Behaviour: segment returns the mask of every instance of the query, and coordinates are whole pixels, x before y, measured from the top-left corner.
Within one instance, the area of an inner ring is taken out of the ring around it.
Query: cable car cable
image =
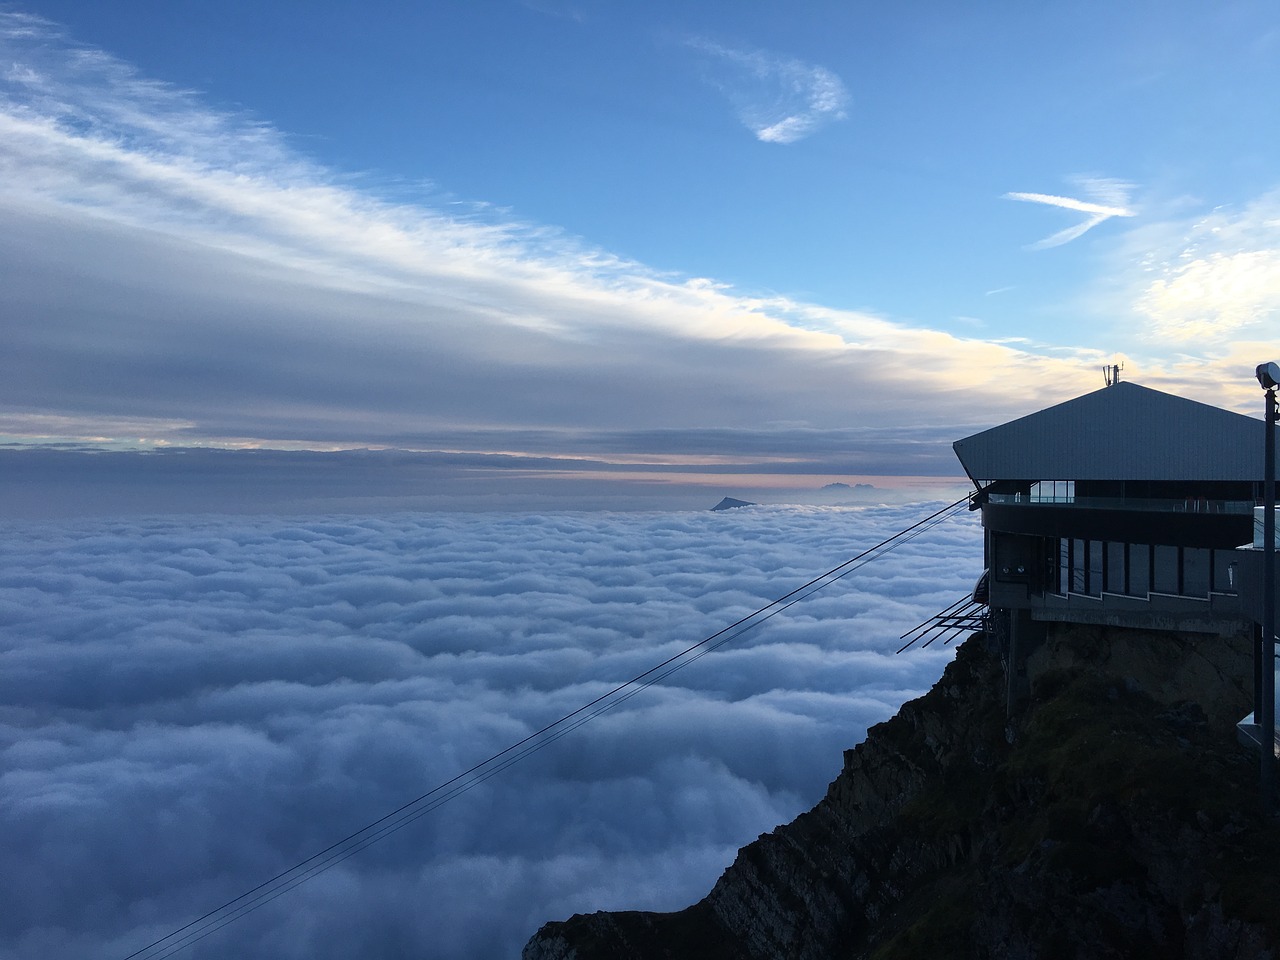
[[[126,960],[162,960],[293,889],[529,756],[564,737],[586,723],[785,610],[792,605],[918,536],[956,513],[958,507],[968,501],[967,496],[944,507],[692,645],[545,726],[289,868],[121,959]]]

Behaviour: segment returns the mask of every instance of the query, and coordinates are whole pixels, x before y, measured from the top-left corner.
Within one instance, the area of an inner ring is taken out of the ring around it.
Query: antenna
[[[1112,386],[1120,381],[1120,372],[1124,367],[1123,363],[1103,366],[1104,380],[1107,387]]]

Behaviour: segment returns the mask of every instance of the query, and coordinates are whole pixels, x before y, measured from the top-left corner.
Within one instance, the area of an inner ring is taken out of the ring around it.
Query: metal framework
[[[946,644],[962,633],[986,632],[988,604],[969,595],[962,598],[903,634],[899,639],[908,641],[896,651],[900,653],[923,640],[922,649],[940,639]]]

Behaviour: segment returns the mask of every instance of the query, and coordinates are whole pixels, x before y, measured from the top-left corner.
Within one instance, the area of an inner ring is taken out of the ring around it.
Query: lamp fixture
[[[1268,362],[1257,365],[1255,373],[1258,381],[1265,391],[1280,386],[1280,364],[1273,362]]]

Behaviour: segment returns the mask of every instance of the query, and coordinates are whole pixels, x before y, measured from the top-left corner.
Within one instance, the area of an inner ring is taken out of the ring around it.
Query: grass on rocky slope
[[[1141,888],[1151,854],[1133,840],[1134,829],[1151,836],[1188,839],[1187,855],[1202,853],[1205,897],[1218,900],[1226,916],[1263,926],[1280,943],[1280,909],[1275,898],[1280,871],[1280,830],[1258,814],[1256,759],[1225,735],[1211,731],[1197,705],[1189,703],[1170,708],[1126,687],[1125,683],[1074,669],[1041,676],[1012,743],[1008,743],[1001,705],[986,691],[968,691],[970,712],[965,751],[945,760],[938,781],[903,810],[903,826],[917,836],[943,841],[964,835],[968,852],[947,873],[903,901],[891,926],[895,932],[872,952],[876,960],[970,956],[969,933],[982,906],[976,892],[985,888],[992,871],[1019,871],[1030,882],[1049,883],[1074,898],[1123,882]]]

